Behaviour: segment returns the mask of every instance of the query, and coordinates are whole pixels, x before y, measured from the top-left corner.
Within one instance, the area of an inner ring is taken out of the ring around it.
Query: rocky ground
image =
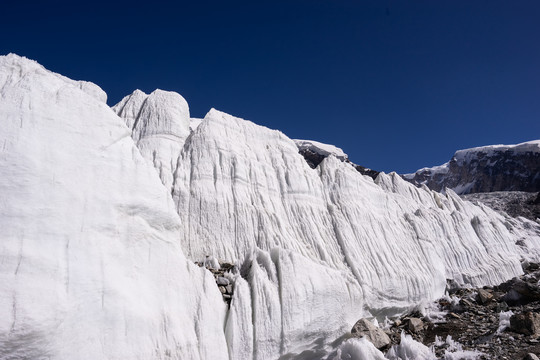
[[[526,267],[524,275],[494,287],[485,287],[481,289],[465,288],[449,288],[449,296],[438,301],[439,309],[444,311],[438,317],[431,314],[425,316],[418,312],[408,314],[394,320],[384,330],[384,334],[372,332],[373,342],[380,349],[387,350],[393,345],[399,344],[402,332],[410,335],[416,340],[433,349],[438,358],[444,358],[446,349],[455,351],[457,346],[470,355],[478,351],[476,359],[535,359],[534,355],[540,355],[540,267],[536,264],[531,264]],[[365,322],[359,321],[351,331],[354,336],[361,336],[374,329],[367,329]],[[446,341],[450,335],[452,341]],[[469,360],[475,357],[464,357]],[[455,356],[451,359],[461,358]]]
[[[536,359],[540,352],[540,264],[527,264],[524,269],[524,275],[494,287],[474,288],[461,288],[448,284],[448,295],[437,301],[437,305],[423,314],[417,311],[402,316],[389,322],[383,329],[375,326],[368,319],[362,319],[357,322],[351,331],[352,336],[366,336],[378,348],[387,352],[392,346],[400,344],[402,333],[409,335],[415,340],[431,348],[439,359],[500,359],[517,360]],[[234,270],[234,265],[227,262],[195,262],[199,266],[204,267],[212,273],[225,302],[230,305],[234,289],[227,274]],[[460,351],[465,357],[456,356],[456,350]],[[447,351],[455,354],[451,357],[445,357]]]

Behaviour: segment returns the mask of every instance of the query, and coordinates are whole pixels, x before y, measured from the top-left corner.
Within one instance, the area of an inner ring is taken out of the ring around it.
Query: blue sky
[[[13,52],[36,60],[48,68],[71,78],[95,82],[107,92],[111,106],[136,88],[149,92],[157,88],[179,92],[189,102],[192,116],[201,117],[212,107],[281,131],[293,138],[312,139],[341,146],[354,162],[377,170],[405,172],[446,162],[457,149],[497,143],[516,143],[540,138],[540,2],[536,0],[522,1],[403,1],[391,0],[369,1],[280,1],[106,2],[94,1],[81,4],[51,0],[46,2],[19,1],[3,2],[0,26],[0,54]]]

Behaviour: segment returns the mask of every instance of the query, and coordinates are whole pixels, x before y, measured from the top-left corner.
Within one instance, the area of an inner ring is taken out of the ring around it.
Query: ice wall
[[[228,359],[227,346],[223,332],[226,310],[212,276],[185,259],[180,248],[181,224],[169,195],[152,168],[141,156],[124,124],[104,102],[104,93],[95,85],[73,81],[48,71],[33,61],[13,55],[0,57],[0,223],[0,359]]]
[[[521,273],[520,258],[538,257],[539,225],[518,220],[511,222],[485,207],[478,207],[463,201],[450,191],[445,195],[415,187],[394,174],[381,173],[376,180],[361,175],[349,164],[329,155],[315,170],[310,168],[298,151],[297,145],[283,134],[212,109],[186,139],[173,175],[172,194],[182,222],[182,247],[189,257],[200,260],[209,255],[237,263],[243,270],[242,278],[237,274],[237,291],[232,302],[226,327],[230,355],[234,358],[252,357],[263,359],[298,353],[305,349],[316,350],[318,345],[344,334],[360,316],[393,314],[443,295],[447,278],[462,284],[481,285],[498,283]],[[516,239],[529,238],[527,247],[516,246]]]
[[[106,94],[94,84],[74,81],[48,71],[30,60],[11,55],[0,58],[0,147],[0,204],[1,253],[0,334],[0,358],[102,359],[270,359],[320,353],[326,344],[347,332],[360,316],[392,314],[442,295],[447,279],[478,285],[498,283],[520,273],[520,258],[539,259],[540,225],[525,220],[504,218],[487,208],[474,206],[449,191],[445,196],[407,183],[395,174],[380,174],[375,181],[331,155],[314,170],[307,165],[294,142],[278,132],[212,109],[202,121],[190,119],[188,105],[180,95],[158,90],[149,95],[136,91],[114,107],[114,112],[105,104]],[[230,309],[226,307],[210,273],[193,265],[182,253],[197,261],[209,255],[236,263],[234,293]],[[368,354],[373,350],[356,341],[350,351]]]

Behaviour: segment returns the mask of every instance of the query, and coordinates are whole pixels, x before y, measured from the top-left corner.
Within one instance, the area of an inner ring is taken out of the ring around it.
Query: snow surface
[[[485,153],[487,157],[491,157],[498,152],[504,152],[509,151],[517,154],[525,152],[540,152],[540,140],[535,140],[514,145],[493,145],[477,147],[468,149],[458,150],[454,155],[454,157],[459,164],[465,162],[470,162],[470,160],[476,157],[478,153]]]
[[[330,155],[333,155],[339,159],[344,160],[348,158],[348,156],[342,149],[337,147],[333,145],[323,143],[311,140],[303,140],[295,139],[293,140],[300,151],[305,150],[310,150],[318,154],[322,155],[326,157]]]
[[[0,227],[2,231],[0,274],[3,286],[0,304],[0,323],[0,358],[100,359],[272,359],[320,353],[322,347],[345,335],[357,320],[368,315],[382,319],[443,296],[447,279],[477,286],[499,283],[522,273],[520,259],[540,259],[540,225],[523,219],[506,219],[485,206],[475,206],[450,191],[444,195],[405,182],[396,173],[380,174],[374,182],[331,154],[312,170],[299,153],[296,143],[283,134],[212,109],[197,127],[192,126],[187,103],[179,94],[157,90],[149,95],[136,91],[110,110],[98,86],[75,82],[48,71],[33,61],[11,55],[0,58],[0,110],[1,132]],[[192,260],[215,259],[235,262],[238,269],[227,278],[234,282],[234,296],[228,310],[209,272],[193,265],[182,253]],[[342,354],[377,357],[371,345],[361,340],[350,340],[341,347]],[[516,240],[526,238],[524,246],[516,246]]]

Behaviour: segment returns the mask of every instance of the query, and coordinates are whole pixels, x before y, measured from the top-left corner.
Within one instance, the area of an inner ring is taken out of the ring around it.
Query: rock
[[[479,303],[484,304],[486,304],[490,302],[493,298],[493,294],[486,290],[482,289],[478,289],[477,294],[478,292],[478,299]]]
[[[234,266],[233,264],[225,262],[224,262],[220,264],[222,269],[225,271],[231,270]]]
[[[361,337],[365,336],[375,347],[379,349],[383,349],[390,345],[391,341],[388,335],[381,329],[372,324],[369,320],[363,318],[356,322],[351,331],[351,334],[356,337]]]
[[[230,284],[226,286],[226,292],[230,294],[232,294],[233,290],[232,285],[231,286]]]
[[[523,359],[524,360],[540,360],[536,355],[532,353],[528,353]]]
[[[510,329],[515,332],[527,335],[531,335],[535,337],[540,336],[540,314],[535,313],[531,312],[525,312],[527,313],[513,315],[510,319]]]
[[[540,300],[540,288],[537,284],[527,282],[517,278],[514,278],[498,286],[503,290],[508,293],[503,297],[505,301],[511,304],[523,304],[538,300]]]
[[[218,285],[225,286],[229,285],[229,280],[227,278],[223,277],[218,277],[216,281]]]
[[[226,293],[226,288],[224,286],[220,286],[218,287],[221,293],[224,294]]]
[[[503,302],[498,303],[496,309],[497,312],[506,311],[508,311],[508,304],[506,302],[502,301]]]
[[[458,315],[452,312],[451,313],[450,311],[449,316],[456,319],[460,319],[461,317]]]
[[[423,328],[424,324],[422,320],[418,318],[411,318],[409,319],[408,328],[411,332],[416,333],[417,333],[424,329]]]

